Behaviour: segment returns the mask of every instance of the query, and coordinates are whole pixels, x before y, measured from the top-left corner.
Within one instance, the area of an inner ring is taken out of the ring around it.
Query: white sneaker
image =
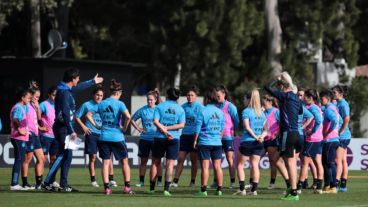
[[[162,182],[157,182],[157,186],[159,187],[163,187],[163,186]]]
[[[274,183],[270,183],[267,188],[270,190],[275,188],[275,184]]]
[[[315,189],[314,192],[316,194],[323,194],[323,193],[322,189]]]
[[[35,187],[28,184],[26,185],[24,185],[22,186],[24,190],[35,190]]]
[[[246,196],[246,190],[240,191],[242,190],[239,190],[236,192],[232,194],[235,195]]]
[[[302,190],[300,189],[298,190],[297,191],[298,196],[299,195],[302,194]]]
[[[247,194],[250,195],[257,196],[258,195],[257,191],[253,191],[252,193],[252,191]]]
[[[190,187],[192,188],[195,187],[195,183],[190,183],[189,186]]]
[[[91,182],[91,185],[94,187],[99,187],[98,183],[96,181],[92,181],[94,182]]]
[[[19,185],[11,186],[10,185],[10,190],[13,191],[21,191],[28,190],[22,187],[22,186],[18,184]]]
[[[235,188],[235,182],[231,182],[233,183],[230,183],[229,189],[231,189]]]
[[[170,184],[170,188],[171,187],[177,188],[178,186],[178,184],[173,182]]]
[[[243,187],[247,190],[252,188],[252,184],[248,184]]]
[[[109,185],[113,187],[118,187],[117,183],[115,182],[117,181],[112,180],[110,182],[109,180]]]
[[[56,188],[60,188],[59,182],[58,184],[55,180],[52,184],[52,187]]]

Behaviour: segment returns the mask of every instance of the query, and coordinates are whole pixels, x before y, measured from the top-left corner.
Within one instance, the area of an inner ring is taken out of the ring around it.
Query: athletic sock
[[[109,181],[114,181],[114,175],[109,175]]]
[[[22,181],[23,185],[24,186],[28,184],[27,177],[22,177]]]
[[[291,192],[292,197],[293,196],[297,196],[297,190],[296,189],[292,189]]]
[[[172,182],[177,184],[179,180],[179,178],[175,178],[172,180],[174,181]]]
[[[305,179],[302,185],[303,190],[304,189],[307,189],[308,187],[308,179]]]
[[[230,181],[231,183],[235,183],[235,178],[231,178]]]
[[[96,180],[95,176],[90,176],[90,178],[91,182],[95,182]]]
[[[156,181],[154,180],[152,181],[150,181],[150,191],[153,191],[155,189],[155,185]]]
[[[125,187],[131,188],[130,187],[130,181],[125,181]]]
[[[258,187],[258,183],[254,182],[252,184],[251,192],[252,192],[256,191]]]
[[[303,186],[304,181],[300,181],[300,179],[297,184],[297,190],[301,190]]]
[[[253,181],[253,179],[251,178],[249,178],[249,183],[250,185]]]
[[[195,179],[191,179],[190,183],[193,184],[195,184]]]
[[[245,189],[245,181],[239,181],[239,190],[242,191]]]
[[[291,188],[290,180],[288,179],[286,179],[285,182],[287,188]]]
[[[40,186],[42,183],[42,175],[40,176],[36,176],[36,186]]]
[[[341,186],[341,181],[338,179],[336,179],[336,186]]]
[[[162,182],[162,176],[158,176],[157,178],[157,182]]]
[[[317,179],[316,183],[317,189],[320,189],[318,190],[322,189],[322,179]]]
[[[222,186],[217,186],[217,191],[221,191],[222,190]]]
[[[340,184],[341,188],[346,188],[347,183],[347,179],[343,178],[341,180],[341,186]]]
[[[104,189],[110,188],[110,187],[109,183],[104,183]]]
[[[207,186],[201,186],[201,192],[206,192],[207,188]]]
[[[217,179],[215,178],[214,177],[213,182],[217,184]]]
[[[270,184],[275,184],[276,178],[271,178],[270,180]]]
[[[144,183],[145,177],[146,176],[139,176],[139,179],[141,183]]]
[[[165,181],[164,191],[165,189],[165,191],[169,191],[170,186],[171,182],[169,181]]]

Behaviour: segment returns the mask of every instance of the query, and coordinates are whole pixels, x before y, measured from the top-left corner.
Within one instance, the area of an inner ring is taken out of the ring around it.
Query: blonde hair
[[[296,85],[294,84],[293,83],[292,79],[288,72],[285,71],[281,73],[281,80],[283,85],[287,88],[291,89],[293,93],[295,93],[296,94],[298,90]]]
[[[257,89],[253,89],[251,93],[251,95],[249,103],[249,107],[253,108],[255,110],[257,117],[261,117],[262,113],[262,110],[260,98],[260,94],[258,90]]]

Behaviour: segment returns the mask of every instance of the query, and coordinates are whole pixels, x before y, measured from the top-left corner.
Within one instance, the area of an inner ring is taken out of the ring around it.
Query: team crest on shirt
[[[219,115],[217,113],[213,113],[215,114],[212,114],[211,119],[220,119]]]

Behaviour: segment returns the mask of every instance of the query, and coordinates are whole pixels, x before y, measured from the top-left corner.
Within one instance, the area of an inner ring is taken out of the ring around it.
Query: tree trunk
[[[40,1],[38,0],[31,0],[30,3],[30,9],[31,19],[30,17],[31,25],[31,32],[30,37],[31,35],[32,52],[32,56],[35,57],[41,57],[41,38],[40,19]]]
[[[265,0],[265,12],[266,26],[268,37],[268,58],[270,66],[271,66],[273,75],[276,75],[282,72],[282,66],[279,60],[279,56],[281,53],[282,30],[278,14],[278,1],[276,0]]]

